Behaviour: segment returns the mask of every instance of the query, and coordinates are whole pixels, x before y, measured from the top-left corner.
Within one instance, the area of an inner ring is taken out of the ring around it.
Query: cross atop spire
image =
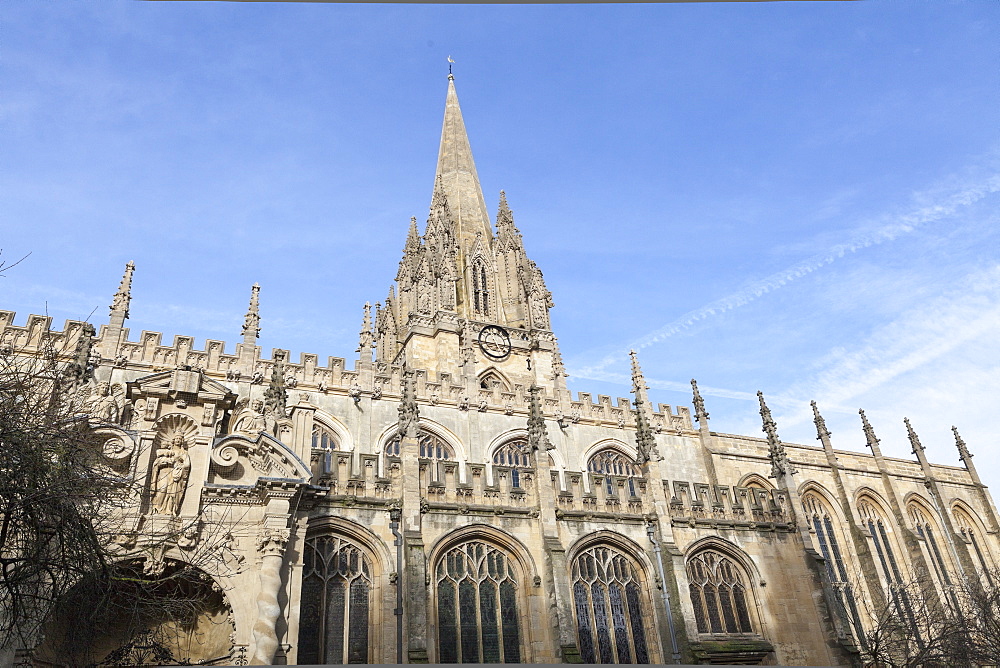
[[[480,184],[454,83],[454,77],[449,75],[445,112],[435,178],[440,177],[452,213],[457,224],[459,237],[463,242],[473,243],[478,231],[486,239],[492,239],[492,228]]]

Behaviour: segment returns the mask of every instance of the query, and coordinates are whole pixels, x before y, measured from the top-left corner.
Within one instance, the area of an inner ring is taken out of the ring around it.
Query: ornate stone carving
[[[796,472],[791,467],[783,444],[777,434],[776,425],[766,404],[762,392],[757,392],[763,425],[762,430],[766,435],[770,450],[768,454],[772,467],[770,476],[775,478]]]
[[[176,431],[168,437],[162,447],[157,448],[151,475],[151,512],[155,514],[178,515],[185,494],[192,461],[187,453],[188,443],[183,433]]]
[[[419,410],[417,405],[414,387],[414,373],[411,369],[404,368],[403,375],[403,385],[401,402],[398,408],[398,428],[397,433],[401,436],[416,437],[419,417]]]
[[[259,337],[260,333],[259,296],[260,286],[256,282],[252,287],[250,303],[248,311],[245,316],[242,333],[246,340],[251,342]]]
[[[106,381],[97,384],[89,401],[88,410],[91,422],[101,424],[117,424],[122,420],[125,403],[125,387],[118,383],[112,384]]]
[[[362,391],[361,387],[356,380],[355,380],[350,387],[347,394],[351,397],[355,404],[360,403]]]
[[[286,545],[290,535],[290,529],[278,529],[270,527],[264,527],[260,531],[257,537],[256,547],[261,556],[282,556]]]
[[[381,383],[376,382],[373,388],[371,398],[374,400],[381,400],[383,392],[383,388]]]

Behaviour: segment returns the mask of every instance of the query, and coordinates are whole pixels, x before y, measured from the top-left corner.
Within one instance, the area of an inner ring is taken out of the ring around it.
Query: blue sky
[[[466,6],[102,2],[98,3],[3,3],[0,69],[3,159],[0,163],[0,226],[4,259],[31,256],[0,280],[0,308],[32,313],[103,322],[126,260],[137,262],[130,325],[134,337],[143,329],[224,340],[234,349],[252,282],[262,283],[263,347],[352,357],[364,302],[383,299],[396,269],[410,216],[427,217],[443,108],[449,54],[487,203],[493,210],[503,187],[528,247],[554,294],[553,324],[577,390],[627,397],[628,348],[637,347],[656,403],[690,404],[689,378],[700,380],[715,431],[760,434],[755,391],[768,395],[784,440],[815,444],[808,402],[817,399],[840,449],[864,450],[857,409],[865,407],[889,455],[910,457],[901,418],[909,416],[934,462],[958,463],[949,426],[960,428],[988,485],[1000,486],[996,416],[1000,385],[1000,52],[997,3],[812,3]]]

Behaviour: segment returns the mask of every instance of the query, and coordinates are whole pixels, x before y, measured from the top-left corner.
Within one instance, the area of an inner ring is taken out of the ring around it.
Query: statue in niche
[[[548,309],[550,306],[550,297],[541,295],[541,292],[536,290],[531,295],[529,300],[532,324],[536,328],[548,328]]]
[[[157,449],[153,465],[151,509],[152,514],[178,515],[186,488],[192,462],[187,452],[187,442],[182,434],[176,433],[168,439],[166,446]]]
[[[89,413],[91,421],[103,424],[116,424],[121,420],[125,402],[124,396],[125,392],[124,387],[119,384],[113,385],[106,381],[98,383],[89,400]]]

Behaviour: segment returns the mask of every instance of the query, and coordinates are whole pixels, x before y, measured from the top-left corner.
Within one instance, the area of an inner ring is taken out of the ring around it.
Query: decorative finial
[[[537,385],[532,384],[528,389],[529,395],[529,413],[527,426],[529,446],[532,452],[540,450],[549,450],[554,449],[554,445],[549,440],[539,397],[540,389]]]
[[[403,384],[401,402],[398,408],[398,427],[397,432],[400,437],[416,437],[418,432],[419,415],[414,386],[414,380],[415,372],[407,367],[404,360],[403,375]]]
[[[951,428],[955,437],[956,445],[960,456],[960,460],[968,467],[969,462],[973,456],[966,446],[966,444],[958,432],[957,427],[953,426]]]
[[[450,54],[447,58],[447,60],[449,64],[449,79],[451,80],[454,78],[452,72],[452,65],[456,62],[451,58]]]
[[[254,283],[251,290],[251,294],[249,306],[242,329],[242,334],[247,342],[251,343],[259,337],[260,332],[259,297],[260,287],[258,283]]]
[[[829,437],[831,433],[827,428],[824,418],[820,415],[817,404],[814,400],[810,402],[814,416],[814,424],[816,425],[817,433],[817,440],[822,440]]]
[[[695,409],[695,416],[701,426],[709,420],[709,415],[705,409],[704,402],[695,379],[690,380],[693,392],[693,401]]]
[[[370,360],[370,351],[372,347],[373,340],[373,336],[371,314],[371,304],[367,301],[364,306],[364,310],[363,321],[359,339],[359,346],[356,352],[361,352],[364,359],[364,353],[369,352],[368,362]]]
[[[636,435],[637,451],[636,464],[641,465],[649,461],[656,453],[656,446],[654,437],[645,413],[648,402],[647,385],[638,362],[636,350],[630,350],[632,381],[632,392],[635,396]]]
[[[135,267],[134,261],[129,261],[126,265],[125,271],[118,290],[114,296],[110,311],[113,316],[116,312],[122,313],[124,318],[129,318],[129,309],[131,297],[131,289],[132,277]]]
[[[907,429],[907,433],[911,446],[911,450],[913,454],[918,456],[926,449],[922,445],[908,418],[904,417],[904,423]]]
[[[629,354],[631,362],[632,388],[632,392],[637,394],[637,401],[640,401],[639,393],[645,395],[645,390],[649,389],[646,383],[637,359],[637,354],[635,350],[630,350]],[[642,400],[646,400],[643,396]]]
[[[794,472],[790,467],[784,447],[778,436],[776,425],[767,406],[762,391],[757,391],[763,425],[762,430],[766,435],[769,446],[769,456],[772,466],[770,477],[776,478]]]

